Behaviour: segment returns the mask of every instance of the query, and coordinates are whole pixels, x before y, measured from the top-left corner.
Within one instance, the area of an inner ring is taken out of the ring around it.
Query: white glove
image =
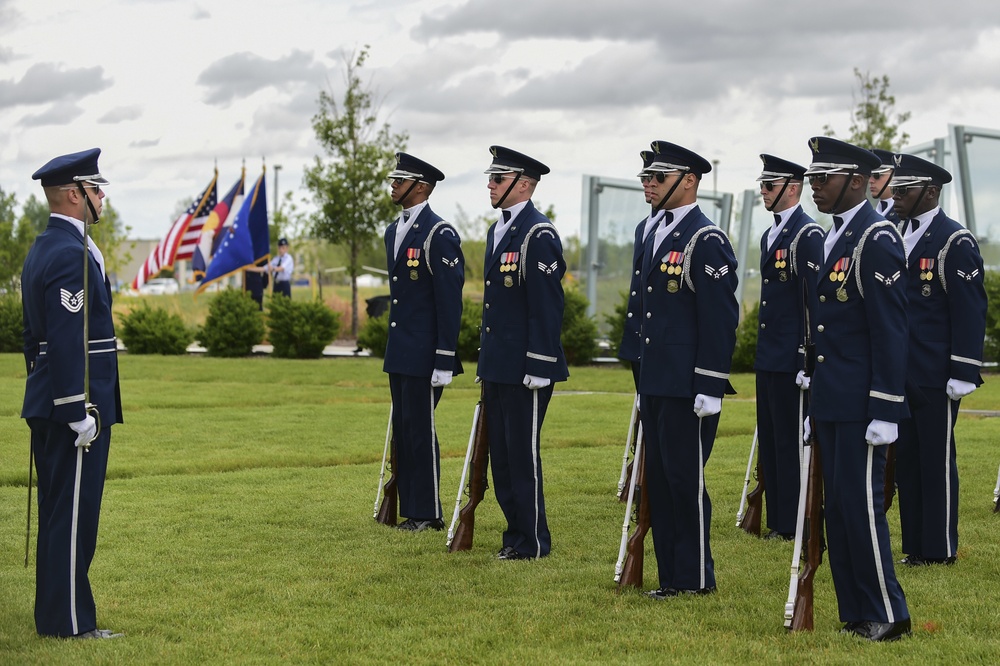
[[[523,381],[524,386],[532,390],[540,389],[549,386],[551,383],[551,379],[525,374]]]
[[[432,374],[431,379],[431,387],[444,387],[451,383],[453,376],[453,372],[435,369]]]
[[[806,416],[803,421],[803,443],[807,443],[809,440],[812,432],[811,429],[811,422],[810,417]]]
[[[795,381],[796,385],[803,391],[809,390],[810,386],[811,378],[805,375],[804,370],[799,370],[796,376]]]
[[[866,432],[866,441],[873,446],[879,446],[889,444],[895,441],[898,437],[898,424],[875,419],[870,422]]]
[[[946,393],[951,400],[958,400],[972,393],[978,387],[973,383],[955,379],[949,379],[946,386]]]
[[[711,416],[720,413],[722,406],[722,399],[718,397],[709,396],[702,394],[697,394],[694,401],[694,413],[700,418]]]
[[[475,384],[479,384],[482,382],[482,378],[478,375],[476,375],[474,381]]]
[[[89,414],[82,420],[76,422],[68,423],[69,427],[75,431],[78,435],[73,445],[77,447],[88,444],[95,439],[97,432],[97,425],[94,417]]]

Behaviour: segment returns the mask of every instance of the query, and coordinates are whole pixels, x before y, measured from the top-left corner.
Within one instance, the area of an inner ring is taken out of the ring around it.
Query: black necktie
[[[503,210],[502,213],[504,223],[508,223],[510,221],[511,217],[511,212],[508,210]]]
[[[886,210],[888,206],[888,202],[885,200],[883,200],[879,202],[879,212],[883,214]]]
[[[844,222],[843,218],[839,216],[834,216],[833,219],[835,230],[838,231],[840,230]]]
[[[408,221],[410,215],[410,211],[403,211],[402,216],[403,214],[403,221],[404,223]]]
[[[916,218],[911,218],[907,221],[908,223],[905,228],[907,233],[915,231],[919,226],[919,220]]]
[[[781,223],[781,218],[780,214],[775,213],[774,215],[773,213],[775,227],[779,226]]]

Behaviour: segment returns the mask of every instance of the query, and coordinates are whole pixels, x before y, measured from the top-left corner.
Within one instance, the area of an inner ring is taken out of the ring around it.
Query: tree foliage
[[[889,93],[890,80],[888,75],[873,75],[869,72],[854,68],[854,75],[857,89],[853,94],[855,105],[851,115],[850,136],[846,139],[849,143],[871,149],[876,148],[897,152],[909,141],[909,133],[900,130],[900,126],[911,118],[911,112],[896,113],[895,108],[896,101],[895,96]],[[836,136],[830,125],[825,125],[824,129],[826,136]]]
[[[388,123],[378,124],[379,105],[371,88],[362,81],[360,72],[368,56],[367,46],[350,59],[345,59],[345,90],[343,100],[339,103],[329,91],[320,92],[319,110],[312,120],[313,130],[328,159],[317,156],[313,165],[305,170],[304,183],[313,195],[317,208],[313,221],[314,234],[335,244],[344,244],[349,250],[348,270],[352,285],[352,309],[351,334],[356,336],[358,328],[358,300],[356,279],[361,269],[360,254],[375,241],[384,226],[397,213],[386,185],[386,177],[393,167],[395,151],[405,149],[406,133],[392,134]]]

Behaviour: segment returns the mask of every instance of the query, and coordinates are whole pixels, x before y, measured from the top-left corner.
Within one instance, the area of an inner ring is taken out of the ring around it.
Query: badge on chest
[[[850,264],[850,257],[841,257],[834,265],[828,277],[831,282],[838,283],[836,291],[836,297],[839,302],[846,302],[848,298],[845,286]]]

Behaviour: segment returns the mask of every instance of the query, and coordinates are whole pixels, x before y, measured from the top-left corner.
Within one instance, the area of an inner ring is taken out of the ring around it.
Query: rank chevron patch
[[[82,289],[74,295],[70,291],[60,288],[60,300],[62,305],[70,312],[75,314],[81,311],[84,301],[84,293]]]

